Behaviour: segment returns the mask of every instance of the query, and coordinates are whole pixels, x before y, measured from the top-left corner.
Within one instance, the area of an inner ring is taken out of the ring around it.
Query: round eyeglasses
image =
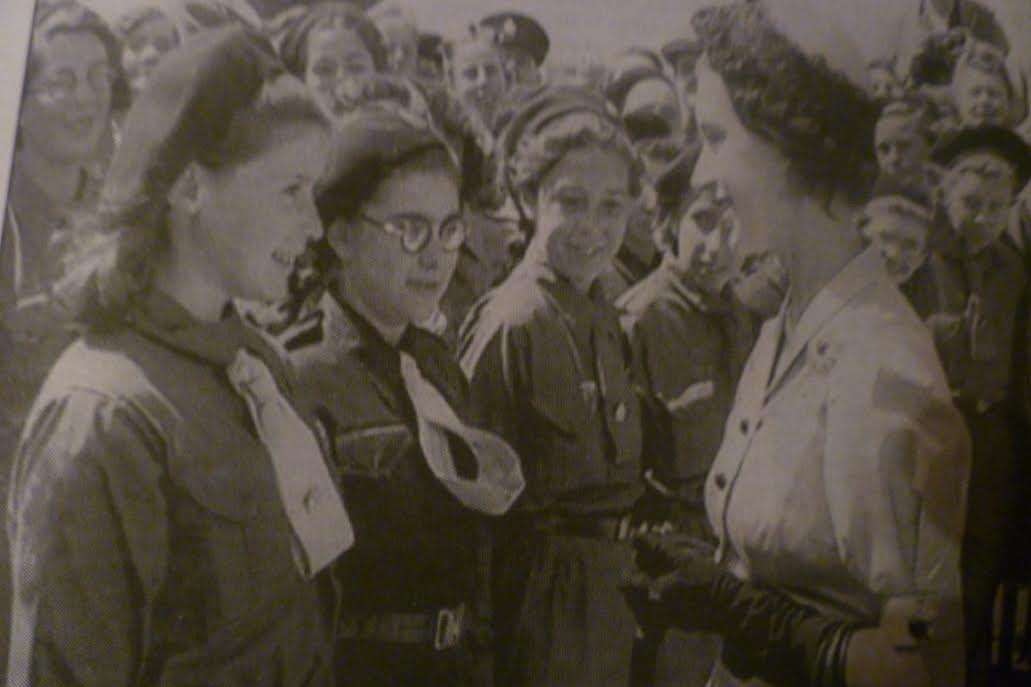
[[[420,253],[428,244],[434,229],[433,223],[422,215],[397,215],[381,220],[362,214],[360,218],[388,234],[397,236],[405,252],[412,254]],[[451,215],[442,221],[437,227],[438,240],[446,251],[451,252],[458,250],[467,238],[467,228],[461,216]]]
[[[69,100],[75,93],[81,80],[87,83],[92,90],[99,92],[108,92],[113,86],[117,77],[116,72],[106,64],[98,64],[86,71],[84,75],[71,70],[62,70],[59,74],[32,84],[27,89],[29,93],[53,102]]]

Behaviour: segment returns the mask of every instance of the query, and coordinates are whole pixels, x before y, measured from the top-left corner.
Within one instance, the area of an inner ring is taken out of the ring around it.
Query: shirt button
[[[302,500],[302,505],[307,512],[312,512],[318,504],[320,500],[320,495],[318,487],[311,487],[304,493]]]
[[[725,489],[727,484],[727,480],[726,476],[722,473],[718,473],[715,475],[714,482],[716,487],[721,490]]]
[[[742,419],[740,423],[740,429],[743,434],[748,434],[749,428],[749,423],[747,419]]]

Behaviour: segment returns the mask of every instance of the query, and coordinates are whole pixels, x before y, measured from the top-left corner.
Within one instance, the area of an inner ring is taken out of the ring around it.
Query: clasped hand
[[[647,533],[635,537],[632,542],[635,549],[635,570],[630,573],[620,588],[640,627],[645,631],[659,631],[674,627],[686,630],[705,630],[712,598],[711,585],[720,572],[714,558],[714,546],[708,542],[686,534],[674,533],[661,534]]]

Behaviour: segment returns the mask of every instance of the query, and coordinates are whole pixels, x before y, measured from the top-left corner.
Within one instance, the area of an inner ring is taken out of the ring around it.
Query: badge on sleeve
[[[695,404],[713,397],[715,393],[715,384],[713,380],[706,380],[688,386],[679,396],[674,399],[666,401],[667,409],[672,413],[683,411]]]

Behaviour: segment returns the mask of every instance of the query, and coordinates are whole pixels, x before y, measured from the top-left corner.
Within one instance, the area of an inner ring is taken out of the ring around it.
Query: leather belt
[[[466,623],[466,609],[464,603],[452,608],[442,608],[434,612],[416,613],[380,613],[358,616],[344,616],[338,626],[337,635],[339,639],[374,641],[394,643],[431,645],[437,651],[452,649],[458,645],[464,632]]]
[[[614,541],[623,541],[629,538],[631,531],[630,514],[614,515],[566,515],[550,514],[537,517],[534,524],[537,531],[543,533],[564,536],[590,538]]]

